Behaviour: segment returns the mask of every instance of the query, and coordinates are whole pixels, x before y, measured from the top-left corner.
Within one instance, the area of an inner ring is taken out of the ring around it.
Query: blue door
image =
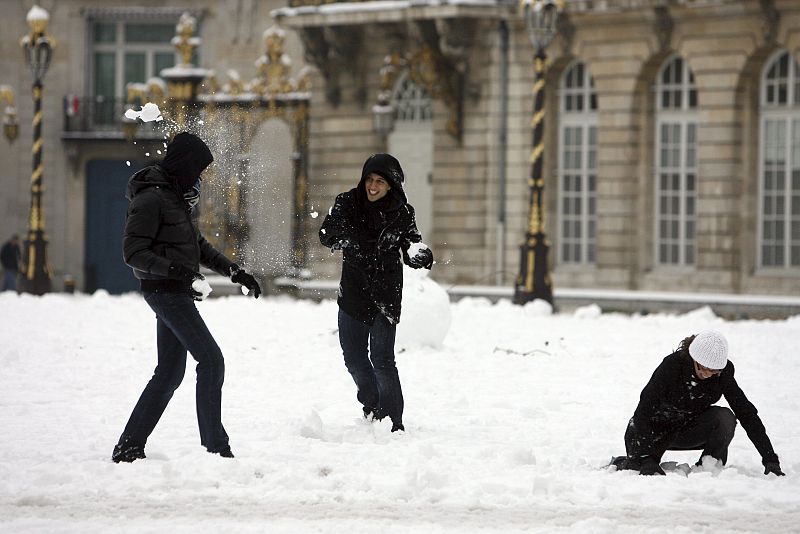
[[[90,160],[87,165],[86,230],[85,269],[85,288],[88,293],[102,288],[113,294],[137,290],[139,285],[130,268],[124,263],[122,251],[122,239],[128,202],[125,196],[128,181],[131,175],[142,167],[142,163],[131,161],[131,166],[127,165],[126,160]]]

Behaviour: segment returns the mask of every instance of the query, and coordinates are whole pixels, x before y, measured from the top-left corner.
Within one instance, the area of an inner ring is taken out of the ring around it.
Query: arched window
[[[403,77],[399,80],[395,88],[393,99],[396,109],[396,117],[397,121],[402,121],[419,122],[432,120],[432,108],[431,97],[425,89],[412,81],[405,72]]]
[[[800,67],[786,50],[775,54],[762,73],[761,86],[760,194],[759,213],[759,243],[758,266],[766,268],[800,268]]]
[[[686,62],[679,55],[667,59],[658,74],[656,94],[657,102],[655,159],[656,163],[655,196],[656,215],[655,236],[655,264],[662,266],[691,266],[695,265],[696,249],[697,151],[697,93],[693,75]]]
[[[594,88],[594,82],[583,62],[575,62],[565,71],[560,84],[559,147],[559,211],[558,260],[564,264],[591,264],[595,263],[597,146],[597,98]]]

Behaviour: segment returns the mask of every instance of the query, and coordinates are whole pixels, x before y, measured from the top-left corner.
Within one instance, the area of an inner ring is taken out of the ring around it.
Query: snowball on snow
[[[401,347],[420,346],[441,347],[451,325],[451,313],[449,295],[439,284],[429,278],[427,269],[412,269],[404,265],[404,279],[402,301],[402,311],[397,330],[397,345]]]

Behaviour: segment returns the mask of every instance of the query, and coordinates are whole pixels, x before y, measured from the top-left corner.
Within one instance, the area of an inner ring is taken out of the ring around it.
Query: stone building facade
[[[576,0],[565,2],[555,41],[547,48],[549,67],[546,78],[545,217],[554,287],[800,295],[800,4],[790,0]],[[175,20],[187,7],[200,19],[198,64],[222,74],[234,67],[247,77],[261,49],[260,36],[274,16],[289,33],[287,48],[297,70],[304,62],[314,67],[309,145],[309,214],[302,214],[312,244],[305,264],[315,277],[337,279],[340,262],[312,239],[335,194],[356,185],[365,156],[385,149],[397,154],[406,169],[410,200],[417,208],[425,240],[438,256],[432,276],[443,282],[512,285],[519,269],[519,248],[527,226],[534,52],[516,2],[493,1],[323,3],[311,0],[286,2],[136,1],[137,7],[118,1],[60,1],[41,4],[51,12],[50,33],[60,41],[45,81],[45,206],[55,287],[66,273],[76,277],[79,288],[95,289],[86,265],[105,237],[90,235],[94,179],[88,176],[91,161],[113,159],[145,163],[148,138],[133,146],[119,131],[64,133],[64,95],[94,96],[99,86],[89,62],[103,47],[93,45],[92,24],[99,20]],[[22,131],[14,146],[0,141],[0,179],[3,191],[0,227],[24,233],[27,211],[30,141],[28,83],[17,42],[6,31],[0,43],[0,82],[14,86]],[[2,19],[22,36],[28,1],[11,2]],[[389,110],[392,127],[375,130]]]
[[[790,1],[682,0],[567,1],[556,39],[548,49],[545,163],[546,226],[554,287],[798,295],[800,270],[800,78],[796,73],[799,52],[800,4]],[[324,72],[337,69],[360,74],[335,78],[342,100],[335,106],[316,95],[312,158],[315,170],[324,169],[313,192],[315,203],[324,204],[334,193],[355,183],[364,152],[394,148],[391,133],[386,140],[373,136],[369,105],[361,104],[359,96],[380,93],[380,70],[387,54],[399,54],[411,62],[429,45],[451,65],[440,69],[438,76],[462,76],[460,139],[448,133],[448,97],[432,94],[432,222],[425,237],[438,253],[435,277],[449,282],[511,284],[518,270],[518,249],[526,227],[534,52],[516,4],[478,2],[401,5],[380,10],[364,4],[323,5],[313,2],[279,11],[306,43],[330,53],[306,56]],[[508,74],[503,73],[503,25],[509,29]],[[400,87],[394,86],[395,105],[401,107]],[[508,108],[506,136],[501,110]],[[335,277],[335,260],[324,269]]]

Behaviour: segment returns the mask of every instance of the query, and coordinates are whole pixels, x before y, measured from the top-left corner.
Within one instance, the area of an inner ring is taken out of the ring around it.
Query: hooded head
[[[367,159],[362,170],[361,178],[358,187],[359,195],[364,195],[365,180],[371,173],[375,173],[383,177],[389,184],[391,188],[389,194],[395,196],[404,204],[408,201],[403,189],[404,177],[403,171],[398,160],[390,154],[378,153],[371,156]]]
[[[214,159],[208,146],[196,135],[187,132],[183,132],[176,135],[167,147],[166,155],[162,161],[161,166],[178,187],[182,194],[191,190],[204,170],[212,163]]]

